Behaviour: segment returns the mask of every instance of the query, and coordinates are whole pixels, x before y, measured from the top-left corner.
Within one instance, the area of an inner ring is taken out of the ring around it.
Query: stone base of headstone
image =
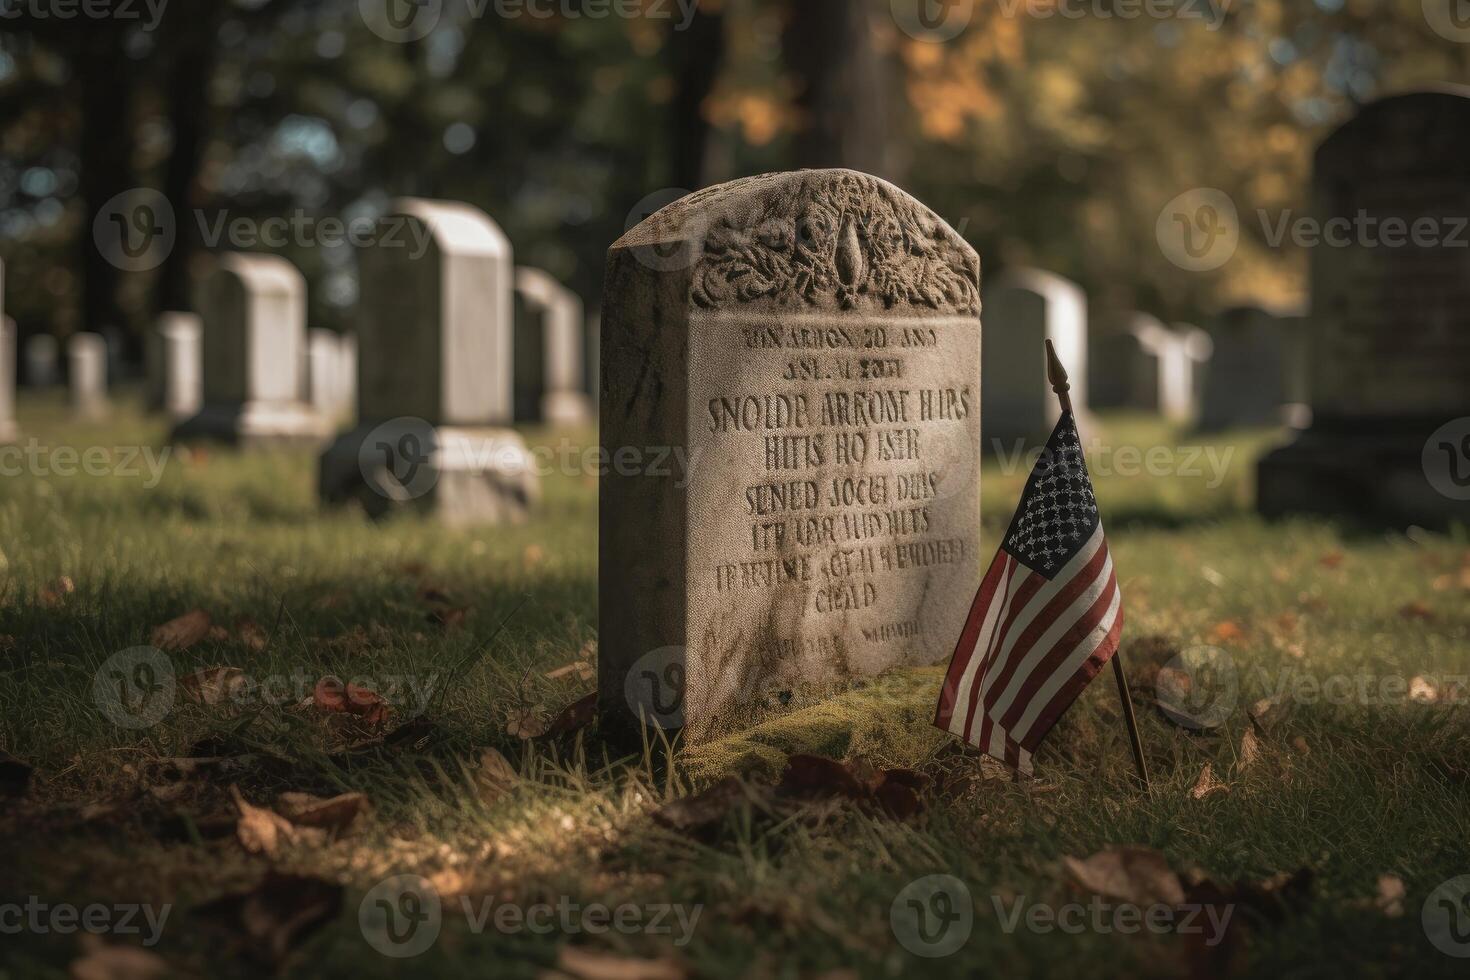
[[[334,428],[331,422],[304,405],[293,403],[251,403],[243,405],[207,406],[196,415],[177,426],[170,439],[175,442],[209,441],[222,443],[244,449],[316,448],[331,438]]]
[[[1426,443],[1442,422],[1427,422],[1421,425],[1397,424],[1379,431],[1361,423],[1338,430],[1319,427],[1301,431],[1294,442],[1266,454],[1257,465],[1257,507],[1264,517],[1278,518],[1296,514],[1344,517],[1372,526],[1444,528],[1454,522],[1470,522],[1470,502],[1447,495],[1433,484],[1424,459]]]
[[[573,426],[586,424],[591,418],[593,414],[589,397],[582,392],[570,391],[548,392],[542,399],[541,408],[542,421],[546,424],[556,426]]]
[[[338,437],[321,457],[319,467],[319,494],[324,505],[335,506],[357,503],[375,520],[400,512],[418,511],[448,526],[518,523],[525,521],[540,498],[540,488],[530,453],[521,437],[512,430],[489,427],[436,427],[426,441],[432,444],[419,458],[396,466],[381,453],[383,426],[362,425]],[[390,435],[389,445],[398,440]]]

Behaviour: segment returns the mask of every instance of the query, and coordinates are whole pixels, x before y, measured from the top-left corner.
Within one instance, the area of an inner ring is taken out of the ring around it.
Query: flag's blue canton
[[[1021,563],[1049,579],[1071,559],[1087,541],[1099,523],[1097,504],[1087,471],[1074,419],[1070,413],[1063,413],[1030,477],[1015,515],[1005,537],[1003,547]]]

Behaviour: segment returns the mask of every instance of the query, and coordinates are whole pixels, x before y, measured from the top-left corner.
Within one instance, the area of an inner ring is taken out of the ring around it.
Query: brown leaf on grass
[[[1407,893],[1405,884],[1399,876],[1387,872],[1377,878],[1374,906],[1388,918],[1401,918],[1404,913],[1404,903]]]
[[[318,597],[311,605],[315,610],[327,611],[339,608],[346,604],[350,598],[346,592],[338,590],[326,593]]]
[[[239,813],[237,828],[237,838],[247,853],[274,858],[283,844],[293,843],[299,839],[298,831],[287,819],[267,808],[254,806],[245,800],[237,787],[231,786],[230,792]]]
[[[187,650],[206,638],[213,624],[208,613],[200,609],[194,609],[176,618],[156,627],[150,635],[150,644],[160,650],[167,652],[178,652]]]
[[[1215,795],[1227,795],[1230,791],[1230,787],[1215,776],[1212,765],[1206,762],[1189,794],[1195,800],[1202,800]]]
[[[576,680],[589,681],[596,676],[596,671],[592,664],[585,660],[578,660],[553,669],[545,673],[544,677],[549,680],[556,680],[570,677]]]
[[[443,607],[429,611],[426,615],[426,621],[450,631],[460,628],[464,625],[470,611],[468,607]]]
[[[538,738],[546,733],[547,727],[545,722],[537,711],[528,708],[519,710],[512,713],[506,727],[507,733],[516,738],[525,739]]]
[[[53,608],[60,607],[75,590],[75,585],[72,579],[68,576],[63,575],[58,577],[42,589],[38,596],[40,602],[44,607]]]
[[[233,700],[246,682],[245,672],[239,668],[231,666],[216,666],[199,670],[180,679],[179,683],[187,697],[196,704],[215,706]]]
[[[690,975],[687,969],[676,960],[664,958],[655,960],[634,958],[607,951],[597,951],[571,946],[563,946],[558,953],[555,970],[543,973],[542,978],[561,978],[570,977],[576,980],[686,980]]]
[[[545,737],[557,737],[573,734],[590,725],[597,717],[598,693],[593,691],[566,706],[552,720],[545,730]]]
[[[1433,611],[1424,601],[1416,600],[1402,606],[1398,611],[1398,615],[1402,618],[1412,620],[1430,621],[1436,617]]]
[[[8,798],[17,798],[23,796],[27,790],[33,771],[32,767],[6,752],[0,749],[0,796]]]
[[[354,716],[366,727],[379,727],[386,724],[392,709],[383,697],[362,686],[344,682],[334,675],[327,675],[320,679],[315,686],[313,694],[313,703],[319,710],[329,713],[340,713]]]
[[[748,798],[740,779],[727,777],[696,793],[670,801],[651,813],[654,822],[669,830],[696,835],[705,833],[722,822],[727,813]]]
[[[1285,716],[1285,707],[1279,699],[1268,697],[1257,700],[1249,706],[1248,711],[1252,724],[1264,734],[1275,726]]]
[[[808,799],[817,799],[838,797],[858,800],[865,799],[869,794],[869,789],[848,766],[837,760],[806,754],[796,754],[789,757],[776,789],[780,795]]]
[[[1240,624],[1232,620],[1225,620],[1215,625],[1210,634],[1212,641],[1220,643],[1237,643],[1245,637],[1245,630]]]
[[[72,980],[162,980],[175,974],[168,963],[156,953],[138,947],[120,944],[110,944],[97,935],[83,933],[79,938],[82,954],[69,965],[69,974]]]
[[[345,831],[366,808],[368,800],[362,792],[350,792],[327,798],[322,798],[304,792],[288,791],[277,796],[275,809],[296,827],[318,828],[335,833]]]
[[[1311,749],[1305,738],[1301,736],[1297,736],[1292,743],[1293,747],[1300,755],[1305,756],[1310,755]]]
[[[1256,762],[1260,754],[1259,742],[1253,729],[1247,727],[1243,733],[1236,768],[1237,772],[1242,772]]]
[[[1319,558],[1318,564],[1323,568],[1330,569],[1334,569],[1340,567],[1345,560],[1345,556],[1343,552],[1339,550],[1335,550],[1325,554]]]
[[[879,784],[871,791],[875,800],[885,813],[898,820],[907,820],[924,809],[922,791],[929,781],[926,777],[907,769],[893,769],[881,772]]]
[[[1434,681],[1422,675],[1418,675],[1410,679],[1408,690],[1408,696],[1411,701],[1420,704],[1433,704],[1440,700],[1441,693]]]
[[[239,938],[244,951],[270,965],[280,965],[294,948],[313,932],[337,918],[342,908],[343,886],[313,877],[287,874],[271,871],[252,890],[223,896],[195,909],[196,914],[217,922]]]
[[[523,552],[523,562],[527,569],[533,569],[542,564],[545,558],[545,551],[540,545],[532,543],[526,546]]]
[[[1107,848],[1085,859],[1064,856],[1063,864],[1074,881],[1082,888],[1098,895],[1145,906],[1157,904],[1178,905],[1184,903],[1184,889],[1179,877],[1172,869],[1163,854],[1150,848],[1136,845],[1119,845]]]
[[[475,775],[475,781],[481,800],[488,805],[495,803],[509,791],[519,779],[519,775],[504,755],[494,748],[486,748],[482,753],[478,770]]]
[[[242,616],[235,620],[234,627],[236,635],[243,646],[254,652],[262,652],[269,643],[269,636],[263,628],[254,620],[248,617]]]

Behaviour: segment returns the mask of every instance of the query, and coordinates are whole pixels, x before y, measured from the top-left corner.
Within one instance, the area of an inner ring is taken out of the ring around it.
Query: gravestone
[[[175,423],[190,418],[199,412],[203,404],[202,356],[202,325],[199,315],[186,312],[166,312],[160,315],[147,340],[148,408],[166,413]]]
[[[1160,382],[1164,395],[1163,414],[1172,421],[1191,424],[1198,418],[1202,393],[1212,364],[1214,348],[1213,341],[1207,331],[1188,323],[1174,323],[1160,351],[1165,373]]]
[[[325,421],[300,399],[300,373],[305,340],[306,286],[303,276],[288,260],[271,254],[235,252],[218,255],[215,266],[199,285],[196,306],[202,316],[203,408],[174,430],[174,440],[214,440],[248,449],[320,444],[329,431]]]
[[[86,420],[97,420],[107,415],[107,348],[105,339],[98,333],[83,332],[72,335],[68,340],[68,377],[71,408],[77,417]]]
[[[320,328],[308,330],[304,376],[307,401],[317,413],[335,425],[346,420],[351,411],[348,401],[350,390],[344,371],[344,338],[333,331]]]
[[[0,316],[0,443],[13,442],[20,433],[15,420],[15,406],[17,335],[17,328],[14,320],[7,316]]]
[[[343,420],[349,423],[356,423],[357,405],[358,346],[356,334],[349,331],[339,335],[337,349],[338,358],[336,370],[342,416]]]
[[[1470,88],[1457,87],[1387,97],[1364,107],[1320,145],[1314,157],[1313,212],[1323,231],[1323,244],[1311,251],[1308,375],[1312,422],[1292,443],[1264,457],[1258,469],[1258,507],[1269,516],[1303,512],[1350,517],[1377,524],[1437,527],[1470,520],[1470,232],[1465,227],[1470,213]]]
[[[362,286],[358,323],[358,426],[338,438],[320,459],[320,494],[326,504],[358,501],[375,517],[396,509],[415,509],[450,525],[522,521],[540,495],[534,463],[521,437],[503,426],[511,419],[513,271],[510,242],[490,218],[470,205],[404,198],[379,221],[374,240],[358,249]]]
[[[1205,431],[1218,431],[1234,427],[1281,425],[1289,398],[1287,389],[1289,332],[1282,318],[1260,307],[1236,307],[1224,311],[1216,318],[1211,333],[1213,351],[1200,399],[1199,428]]]
[[[649,217],[611,246],[603,295],[601,445],[608,464],[600,483],[600,698],[602,723],[615,732],[635,729],[639,719],[701,739],[754,703],[802,685],[822,686],[901,665],[932,664],[950,655],[977,587],[983,557],[979,552],[980,333],[978,256],[947,224],[903,191],[877,178],[846,170],[811,170],[743,179],[691,194]]]
[[[43,388],[58,384],[59,369],[58,364],[60,353],[57,338],[49,334],[35,334],[28,338],[25,345],[25,381],[31,387]]]
[[[1151,315],[1134,311],[1124,317],[1118,329],[1103,335],[1096,343],[1090,369],[1091,400],[1094,407],[1120,408],[1160,415],[1173,422],[1184,423],[1193,420],[1197,410],[1196,392],[1210,349],[1209,337],[1202,331],[1184,324],[1173,330]]]
[[[1070,395],[1080,427],[1087,428],[1087,312],[1085,295],[1079,286],[1055,274],[1035,269],[1011,269],[985,287],[984,298],[986,328],[982,389],[982,417],[986,450],[1006,452],[1019,440],[1043,446],[1060,415],[1060,401],[1047,383],[1045,341],[1050,339],[1073,381]]]
[[[584,362],[583,332],[585,328],[584,307],[580,297],[543,270],[521,266],[515,270],[516,305],[515,358],[515,400],[517,420],[543,422],[554,425],[576,425],[586,422],[591,414],[588,398],[583,388]]]

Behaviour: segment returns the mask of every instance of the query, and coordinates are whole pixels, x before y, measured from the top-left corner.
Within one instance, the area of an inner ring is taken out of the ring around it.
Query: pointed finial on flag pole
[[[1151,790],[1146,762],[1136,720],[1128,682],[1121,663],[1121,649],[1111,659],[1118,688],[1124,717],[1139,778],[1146,792]],[[1058,356],[1051,339],[1045,341],[1048,380],[1059,399],[1063,413],[1075,416],[1069,393],[1070,387],[1067,373]]]

